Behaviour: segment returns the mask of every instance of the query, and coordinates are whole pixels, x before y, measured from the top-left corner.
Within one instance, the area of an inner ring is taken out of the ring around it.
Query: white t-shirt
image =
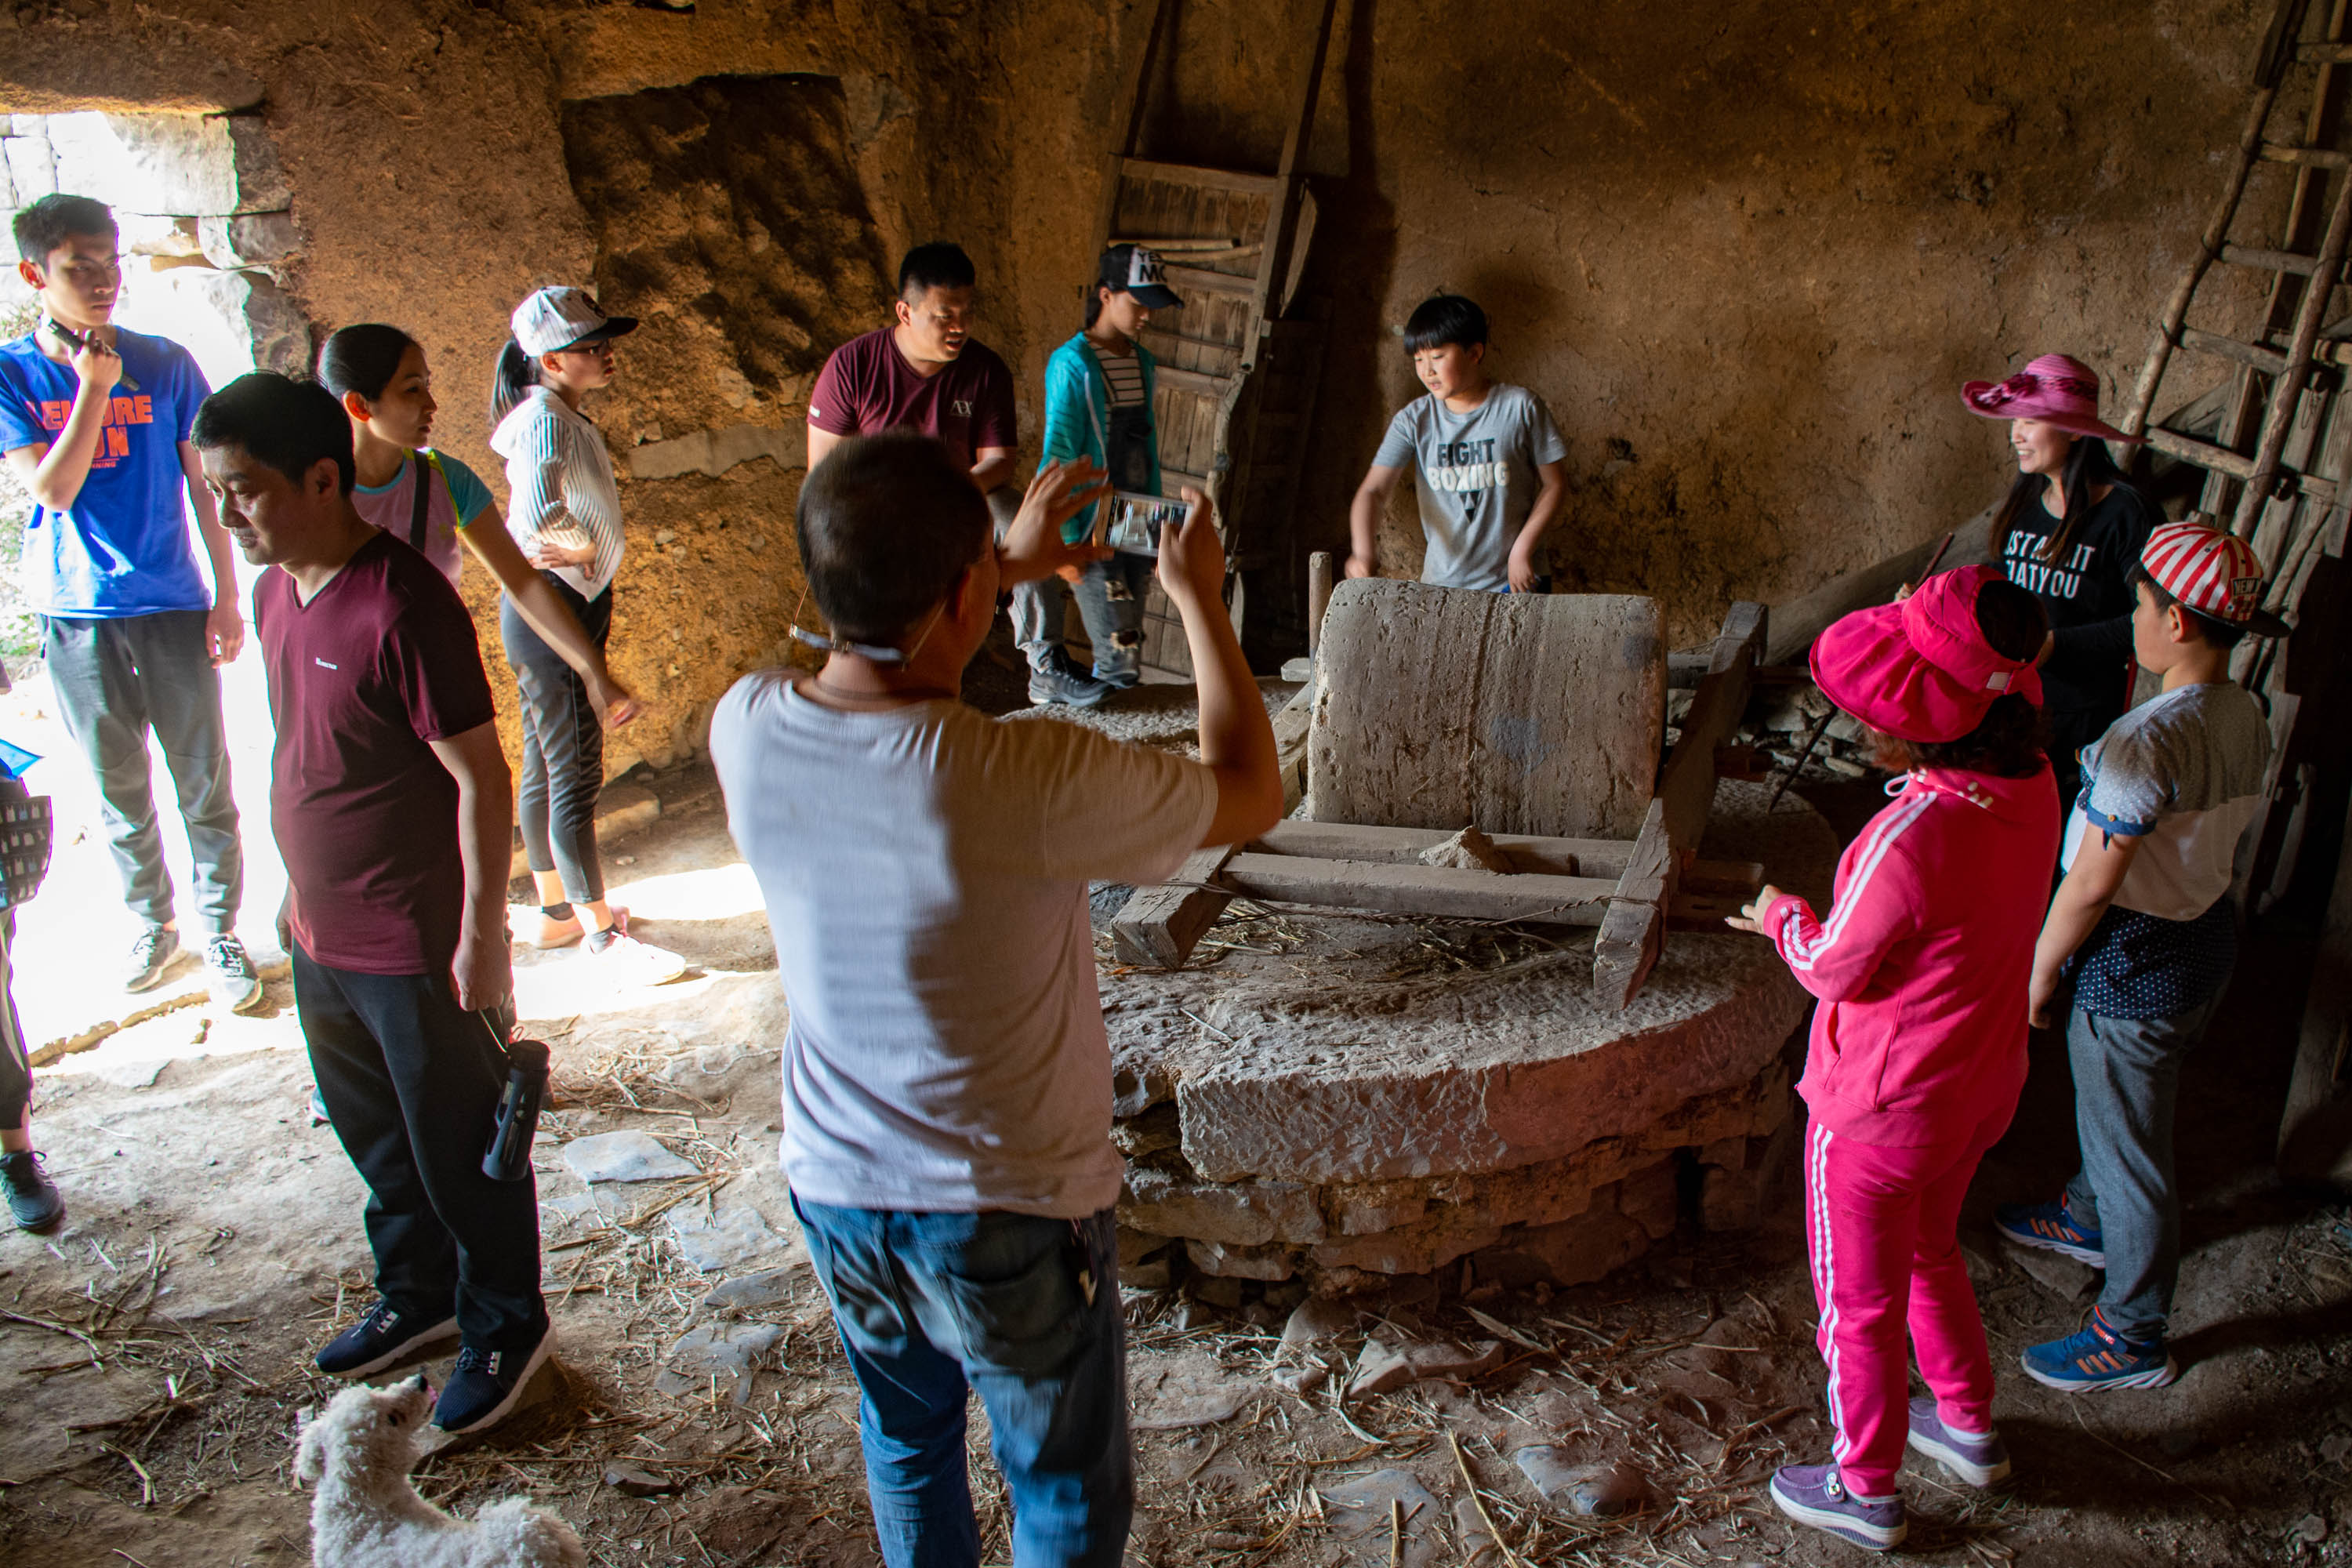
[[[1202,763],[1114,742],[1085,727],[1053,721],[1004,724],[945,699],[876,712],[836,712],[802,697],[785,671],[767,670],[739,680],[715,712],[710,744],[735,840],[763,891],[791,1017],[783,1051],[783,1168],[796,1194],[832,1206],[922,1212],[1012,1211],[1052,1217],[1086,1217],[1118,1200],[1124,1164],[1108,1139],[1113,1095],[1109,1050],[1097,993],[1087,895],[1088,879],[1159,883],[1199,844],[1216,810],[1215,778]]]

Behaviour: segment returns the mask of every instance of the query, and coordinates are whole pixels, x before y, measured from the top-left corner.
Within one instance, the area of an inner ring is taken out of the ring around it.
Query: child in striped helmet
[[[2173,1128],[2180,1066],[2210,1022],[2235,964],[2237,916],[2230,894],[2237,843],[2259,807],[2272,752],[2268,721],[2259,703],[2229,676],[2231,651],[2243,636],[2283,636],[2288,628],[2260,606],[2266,581],[2258,559],[2246,542],[2211,528],[2185,522],[2154,530],[2133,574],[2135,658],[2161,680],[2161,693],[2123,715],[2083,755],[2084,789],[2068,812],[2063,860],[2067,870],[2037,942],[2032,988],[2032,1021],[2047,1026],[2063,985],[2074,987],[2065,1024],[2083,1166],[2055,1202],[2000,1206],[1995,1224],[2020,1244],[2059,1252],[2106,1271],[2099,1302],[2081,1331],[2023,1352],[2023,1369],[2040,1383],[2067,1391],[2166,1385],[2179,1371],[2167,1349],[2167,1324],[2180,1259]]]

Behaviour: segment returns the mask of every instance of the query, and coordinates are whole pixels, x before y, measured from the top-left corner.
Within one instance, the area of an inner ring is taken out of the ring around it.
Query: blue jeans
[[[2067,1033],[2083,1165],[2065,1191],[2070,1212],[2100,1231],[2106,1264],[2100,1304],[2110,1325],[2134,1340],[2161,1340],[2166,1332],[2180,1262],[2179,1197],[2176,1171],[2174,1125],[2180,1070],[2186,1056],[2200,1043],[2221,997],[2216,995],[2184,1015],[2126,1020],[2072,1010]]]
[[[1064,645],[1065,593],[1074,593],[1094,652],[1092,673],[1097,679],[1135,676],[1140,669],[1145,607],[1156,565],[1155,557],[1118,551],[1109,560],[1087,563],[1079,582],[1073,586],[1055,576],[1015,587],[1012,612],[1015,639],[1034,668],[1046,668]]]
[[[1076,1222],[1003,1213],[919,1213],[831,1207],[794,1196],[793,1204],[861,1394],[860,1428],[872,1510],[888,1568],[977,1568],[981,1551],[966,1469],[966,1399],[975,1388],[991,1420],[994,1456],[1011,1493],[1014,1521],[1013,1557],[1019,1568],[1069,1564],[1113,1568],[1122,1561],[1133,1509],[1132,1467],[1126,1420],[1124,1339],[1112,1210]]]

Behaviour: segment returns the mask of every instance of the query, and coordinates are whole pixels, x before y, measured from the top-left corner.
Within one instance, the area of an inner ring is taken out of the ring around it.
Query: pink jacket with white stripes
[[[2026,1074],[2028,993],[2032,954],[2050,894],[2060,838],[2054,784],[2047,768],[2027,780],[1939,769],[1919,769],[1897,783],[1895,798],[1845,850],[1838,867],[1832,910],[1823,923],[1801,896],[1784,894],[1766,910],[1761,922],[1801,984],[1817,998],[1807,1066],[1799,1088],[1817,1121],[1861,1143],[1909,1147],[1960,1141],[1990,1116],[2012,1112]]]

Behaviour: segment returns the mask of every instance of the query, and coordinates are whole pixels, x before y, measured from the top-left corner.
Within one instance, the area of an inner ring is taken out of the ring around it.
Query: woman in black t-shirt
[[[2159,515],[2127,481],[2108,451],[2107,441],[2138,441],[2098,419],[2098,378],[2087,366],[2066,355],[2049,353],[2002,383],[1968,383],[1962,393],[1965,406],[1980,416],[2009,420],[2019,475],[1996,515],[1991,532],[1994,552],[2011,580],[2036,594],[2053,627],[2041,659],[2052,763],[2063,807],[2071,812],[2080,784],[2079,753],[2129,706],[2133,675],[2130,573]]]

